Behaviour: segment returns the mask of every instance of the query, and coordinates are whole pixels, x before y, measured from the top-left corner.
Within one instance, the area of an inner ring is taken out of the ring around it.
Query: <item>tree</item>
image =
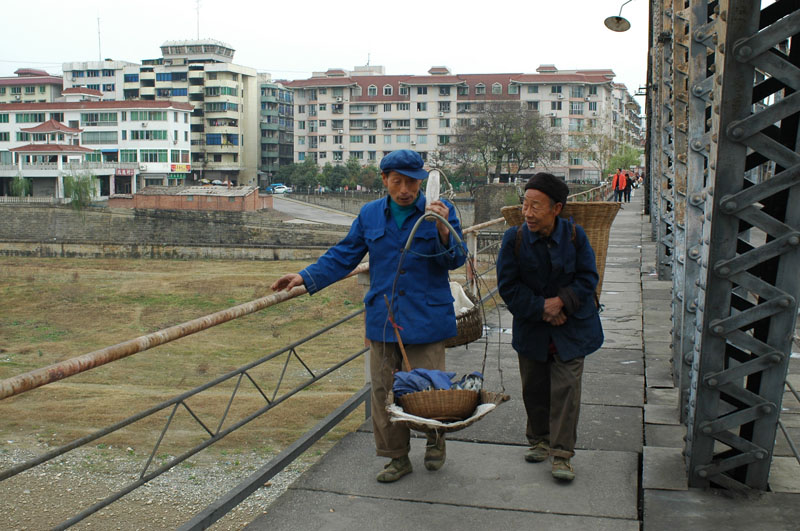
[[[344,182],[347,178],[347,170],[344,166],[338,165],[335,166],[330,163],[326,163],[322,170],[322,183],[330,189],[335,190],[344,186]]]
[[[369,165],[362,168],[359,179],[361,185],[369,190],[374,190],[382,188],[382,181],[380,171],[375,165]]]
[[[70,198],[72,207],[76,210],[81,210],[88,206],[94,196],[97,189],[97,178],[93,175],[86,174],[82,175],[64,175],[64,187],[65,197]]]
[[[609,169],[621,168],[626,169],[632,166],[637,166],[639,163],[641,155],[641,151],[628,145],[622,145],[609,160]]]
[[[353,190],[360,182],[360,177],[362,169],[360,162],[354,158],[349,158],[345,165],[347,176],[343,184],[344,184]]]
[[[319,182],[319,168],[314,159],[309,157],[300,164],[296,164],[292,176],[291,184],[295,187],[306,188],[315,188]]]
[[[581,151],[583,158],[587,160],[600,171],[601,175],[606,175],[611,168],[610,161],[612,156],[617,148],[617,144],[613,137],[607,133],[599,126],[589,128],[582,134],[570,134],[571,143]]]
[[[277,171],[272,178],[272,183],[291,183],[292,181],[296,166],[297,166],[294,162],[286,165],[281,165]]]
[[[16,177],[12,181],[10,185],[11,195],[18,197],[23,197],[27,196],[31,194],[32,184],[30,180],[22,177],[21,173],[18,173]]]
[[[560,149],[560,135],[554,134],[538,111],[525,108],[518,102],[505,101],[503,102],[492,102],[479,106],[477,116],[470,120],[460,121],[454,129],[449,148],[453,159],[458,163],[477,163],[482,166],[487,176],[491,173],[498,179],[504,164],[509,177],[518,175],[520,169],[528,167],[544,158],[548,152]]]

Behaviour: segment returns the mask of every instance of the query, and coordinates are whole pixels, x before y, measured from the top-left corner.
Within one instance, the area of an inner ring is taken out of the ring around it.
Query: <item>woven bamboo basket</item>
[[[479,397],[477,391],[451,389],[445,390],[420,391],[403,395],[397,399],[404,411],[416,416],[441,421],[453,421],[462,420],[470,417],[477,406]]]
[[[483,333],[483,323],[480,302],[477,297],[467,290],[463,291],[474,305],[471,309],[457,318],[457,335],[449,339],[445,340],[445,347],[449,348],[466,344],[474,341],[480,338]]]
[[[572,217],[576,223],[583,228],[594,251],[599,279],[596,289],[596,293],[599,300],[602,289],[611,225],[621,205],[616,202],[568,202],[563,208],[560,217],[568,219]],[[525,221],[522,212],[522,205],[502,207],[501,211],[507,223],[512,226],[519,226]]]

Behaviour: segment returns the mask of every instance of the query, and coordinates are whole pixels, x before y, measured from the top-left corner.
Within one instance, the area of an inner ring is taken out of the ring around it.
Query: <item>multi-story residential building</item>
[[[586,139],[588,134],[613,138],[614,73],[610,70],[558,70],[552,65],[541,65],[535,74],[514,73],[494,74],[453,74],[445,67],[432,67],[426,76],[386,76],[381,66],[358,67],[352,72],[336,69],[314,73],[310,79],[287,82],[287,86],[294,89],[295,117],[295,162],[301,162],[310,157],[322,165],[327,162],[340,163],[352,157],[366,164],[377,164],[383,155],[395,149],[406,148],[417,150],[426,161],[443,156],[458,123],[476,117],[488,102],[514,101],[543,115],[554,134],[560,136],[562,148],[549,154],[546,160],[532,170],[544,169],[570,180],[596,180],[600,178],[601,165],[587,158]]]
[[[62,64],[63,77],[65,89],[76,88],[86,88],[100,91],[104,100],[124,100],[123,94],[124,72],[125,67],[137,67],[136,63],[106,59],[102,61],[69,62]]]
[[[61,96],[62,86],[62,77],[50,75],[46,71],[29,68],[22,68],[15,71],[16,77],[0,77],[0,104],[7,103],[33,103],[52,102]]]
[[[271,185],[271,179],[280,166],[293,163],[293,144],[294,114],[292,90],[286,87],[280,82],[272,82],[268,74],[258,73],[261,94],[260,125],[261,158],[259,176],[259,186]]]
[[[11,179],[21,176],[32,180],[34,196],[64,197],[63,176],[90,174],[98,179],[97,195],[108,196],[117,193],[134,193],[140,188],[149,184],[168,185],[184,184],[191,177],[190,146],[190,117],[193,107],[187,103],[164,101],[100,101],[101,92],[91,89],[72,88],[64,90],[66,101],[40,103],[0,104],[0,195],[9,195]]]
[[[626,85],[614,83],[614,102],[612,115],[614,128],[614,137],[618,142],[638,147],[643,146],[644,138],[644,134],[641,116],[641,106],[628,91]]]
[[[168,41],[161,46],[162,58],[143,60],[141,64],[113,64],[103,62],[100,74],[107,70],[108,89],[112,85],[115,99],[133,100],[186,102],[194,106],[191,119],[191,159],[193,180],[203,178],[225,181],[242,185],[256,185],[260,158],[259,88],[255,69],[233,64],[234,49],[220,41],[208,40]],[[69,73],[67,81],[75,87],[79,80],[89,80],[88,72],[98,72],[93,63],[85,63],[88,69],[83,71],[78,67],[84,63],[66,63],[63,70]],[[111,93],[101,88],[105,98]],[[87,86],[85,81],[79,85]]]

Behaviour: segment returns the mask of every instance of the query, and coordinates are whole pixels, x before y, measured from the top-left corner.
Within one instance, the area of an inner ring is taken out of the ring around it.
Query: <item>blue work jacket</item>
[[[518,255],[515,251],[518,226],[508,229],[504,235],[497,262],[497,272],[499,293],[513,316],[512,334],[512,346],[521,355],[539,361],[547,361],[549,344],[553,342],[560,358],[565,361],[585,356],[600,348],[604,339],[603,331],[594,297],[594,291],[599,280],[594,253],[582,227],[576,225],[574,242],[571,221],[556,217],[555,228],[548,238],[532,232],[523,223]],[[554,326],[542,320],[544,299],[559,296],[565,303],[564,312],[568,318],[563,325]]]
[[[419,344],[441,341],[456,335],[457,331],[448,271],[460,267],[466,260],[465,248],[459,247],[452,232],[447,248],[441,243],[435,222],[423,221],[415,234],[409,251],[398,269],[402,253],[413,226],[425,211],[425,197],[421,192],[415,204],[415,211],[407,218],[399,229],[390,212],[388,195],[363,206],[345,238],[331,248],[313,264],[300,271],[309,294],[313,294],[340,279],[356,267],[367,253],[369,253],[370,287],[364,299],[366,310],[366,337],[371,340],[396,343],[395,333],[389,322],[384,293],[392,303],[392,310],[398,325],[402,327],[401,338],[406,344]],[[448,221],[461,237],[460,224],[452,204],[442,199],[449,209]],[[393,285],[397,276],[397,280],[393,295]]]

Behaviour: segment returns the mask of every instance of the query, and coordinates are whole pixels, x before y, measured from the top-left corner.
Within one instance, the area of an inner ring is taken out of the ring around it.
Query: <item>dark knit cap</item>
[[[554,202],[559,203],[566,204],[569,191],[567,184],[562,180],[549,173],[541,172],[532,176],[526,184],[524,188],[526,190],[533,189],[541,191],[550,197]]]

